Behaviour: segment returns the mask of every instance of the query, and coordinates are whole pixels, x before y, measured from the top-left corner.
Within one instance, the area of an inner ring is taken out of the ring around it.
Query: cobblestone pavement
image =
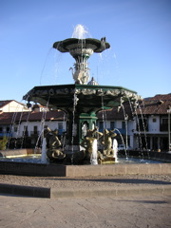
[[[137,196],[108,197],[93,198],[49,199],[33,198],[13,197],[0,195],[0,227],[9,228],[58,228],[169,228],[171,223],[171,195]]]

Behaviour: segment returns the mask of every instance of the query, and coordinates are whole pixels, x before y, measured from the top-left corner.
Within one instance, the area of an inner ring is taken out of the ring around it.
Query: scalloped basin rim
[[[102,90],[109,89],[117,89],[123,91],[127,91],[132,93],[137,94],[137,92],[126,88],[125,87],[117,86],[101,85],[90,85],[74,84],[64,84],[60,85],[48,85],[38,86],[32,87],[34,88],[30,90],[27,94],[23,96],[23,98],[24,100],[26,95],[27,96],[29,92],[34,90],[35,89],[39,89],[43,88],[41,89],[48,88],[46,89],[53,88],[51,89],[56,88],[69,88],[82,89],[86,88],[91,89],[104,89]]]
[[[69,52],[69,48],[67,48],[68,46],[73,45],[79,46],[80,43],[83,47],[84,47],[88,48],[90,44],[91,45],[93,45],[97,48],[94,49],[94,52],[101,52],[104,50],[101,50],[101,40],[96,39],[92,38],[81,39],[75,38],[69,38],[67,39],[66,39],[62,41],[58,41],[53,44],[53,48],[54,48],[60,51],[61,52]],[[106,49],[110,48],[110,44],[106,42],[105,43]]]

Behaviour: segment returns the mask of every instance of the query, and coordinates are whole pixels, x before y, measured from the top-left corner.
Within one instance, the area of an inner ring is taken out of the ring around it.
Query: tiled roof
[[[11,102],[16,102],[18,104],[25,106],[24,104],[15,100],[0,100],[0,108],[4,108],[3,107]]]
[[[141,102],[140,106],[143,114],[167,114],[168,107],[171,106],[171,94],[168,94],[164,95],[157,95],[153,97],[147,98],[146,98]],[[140,110],[136,110],[138,111],[139,114],[140,112]]]
[[[12,112],[0,113],[0,124],[3,125],[7,124],[11,124],[15,122],[26,121],[41,121],[43,118],[48,121],[61,120],[61,121],[64,120],[64,113],[61,111],[50,111],[48,112]]]
[[[14,100],[1,100],[0,103],[0,108],[1,108],[13,101]]]
[[[62,111],[49,111],[47,112],[14,112],[0,113],[0,124],[10,124],[14,122],[25,121],[41,121],[43,117],[46,121],[60,120],[60,121],[64,120],[64,112]],[[138,115],[139,114],[150,115],[159,114],[166,115],[168,107],[171,106],[171,94],[168,94],[164,95],[157,95],[153,97],[143,99],[143,100],[139,102],[139,105],[136,111]],[[97,115],[98,119],[101,120],[105,119],[106,120],[122,120],[124,119],[124,115],[127,114],[129,119],[132,119],[133,115],[133,106],[132,108],[129,102],[125,102],[123,106],[124,107],[118,108],[120,107],[115,107],[112,109],[100,111]]]
[[[3,125],[1,124],[6,125],[12,124],[11,123],[11,121],[13,118],[14,113],[12,112],[8,112],[10,113],[6,112],[2,113],[4,112],[0,113],[0,124]]]
[[[115,107],[111,109],[105,110],[100,111],[97,116],[98,116],[98,119],[101,120],[105,119],[106,120],[123,120],[125,115],[126,114],[130,120],[133,116],[132,115],[132,107],[130,107],[129,102],[125,102],[123,106],[122,107],[118,106],[120,107]]]
[[[146,115],[163,115],[167,114],[167,110],[170,105],[171,108],[171,94],[167,94],[165,95],[157,95],[153,97],[143,99],[143,100],[138,102],[138,105],[136,111],[135,109],[135,113],[133,110],[134,108],[132,104],[132,108],[129,102],[126,102],[123,104],[124,108],[120,108],[118,111],[118,107],[114,107],[113,109],[105,110],[99,112],[98,115],[99,120],[104,120],[102,119],[111,120],[123,120],[124,118],[124,113],[128,115],[128,116],[130,120],[133,116],[133,113],[141,114]]]
[[[146,100],[156,100],[154,101],[161,100],[165,101],[170,100],[171,102],[171,93],[167,94],[158,94],[153,97],[145,98],[143,99]]]

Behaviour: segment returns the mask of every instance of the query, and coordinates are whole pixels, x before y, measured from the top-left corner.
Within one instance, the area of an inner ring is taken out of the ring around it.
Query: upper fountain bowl
[[[83,39],[71,38],[56,42],[53,44],[53,48],[54,48],[61,52],[68,52],[76,59],[78,59],[78,56],[89,58],[91,54],[96,53],[100,53],[106,49],[110,48],[110,44],[106,42],[106,38],[104,36],[101,40],[90,38]]]

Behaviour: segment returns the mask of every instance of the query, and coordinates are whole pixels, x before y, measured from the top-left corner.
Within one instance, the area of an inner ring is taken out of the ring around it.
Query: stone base
[[[100,176],[108,176],[123,175],[136,174],[134,175],[141,174],[171,174],[171,163],[147,164],[111,164],[105,165],[107,164],[101,165],[72,165],[48,164],[36,164],[28,163],[6,162],[0,162],[0,173],[3,174],[17,175],[34,176],[54,176],[73,177],[71,178],[77,177]]]

